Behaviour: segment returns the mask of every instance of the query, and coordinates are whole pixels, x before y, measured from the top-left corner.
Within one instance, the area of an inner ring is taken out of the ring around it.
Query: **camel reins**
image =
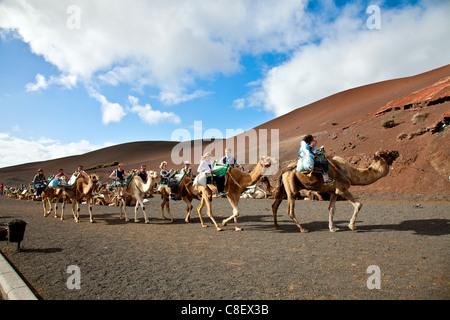
[[[230,176],[232,181],[236,184],[239,188],[244,189],[234,178],[231,174],[230,171],[231,167],[230,166],[227,170],[226,175]]]

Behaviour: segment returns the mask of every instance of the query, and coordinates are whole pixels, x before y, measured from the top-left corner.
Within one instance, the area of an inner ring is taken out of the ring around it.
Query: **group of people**
[[[322,169],[323,179],[325,184],[329,184],[334,181],[329,177],[328,162],[318,155],[323,154],[324,150],[323,146],[319,148],[315,149],[317,142],[316,138],[309,134],[305,136],[301,142],[299,153],[300,158],[299,163],[305,160],[309,161],[312,169],[317,167]],[[211,153],[207,152],[202,157],[202,159],[197,169],[198,174],[205,172],[207,174],[214,177],[214,181],[217,186],[219,196],[227,194],[224,190],[225,177],[220,175],[214,176],[215,171]],[[119,163],[118,168],[113,171],[108,178],[114,179],[114,183],[118,190],[118,196],[123,198],[123,188],[126,187],[127,181],[130,175],[126,176],[123,163]],[[39,169],[33,180],[33,183],[36,190],[36,196],[38,199],[48,183],[45,177],[43,169]],[[231,148],[225,148],[225,156],[218,160],[218,164],[227,164],[234,168],[243,168],[237,161],[235,157],[231,155]],[[162,181],[169,181],[175,177],[176,171],[172,169],[168,170],[166,160],[160,164],[160,174]],[[138,171],[137,169],[132,170],[132,174],[137,175],[146,183],[148,178],[147,173],[147,166],[143,163]],[[192,170],[191,163],[185,160],[184,165],[180,172],[193,180],[195,176]],[[63,169],[59,169],[59,172],[55,175],[55,179],[69,180],[69,177],[65,174]],[[80,164],[75,174],[79,173],[89,182],[89,176]],[[173,187],[170,197],[174,198],[174,194],[177,188]]]
[[[40,198],[43,190],[45,189],[49,182],[45,177],[43,169],[38,169],[37,174],[34,176],[33,183],[36,193],[35,194],[36,198]],[[70,180],[67,174],[65,174],[63,169],[59,169],[59,171],[54,177],[54,179],[62,180],[66,181]],[[77,170],[74,174],[80,174],[87,180],[85,181],[89,181],[89,176],[84,170],[83,166],[81,165],[80,165]]]
[[[203,155],[200,163],[197,169],[197,174],[204,173],[212,177],[213,180],[216,184],[218,191],[218,196],[226,195],[228,193],[224,191],[225,177],[221,175],[213,175],[221,169],[214,170],[214,164],[211,153],[209,151]],[[171,188],[170,198],[175,199],[174,193],[176,193],[177,188],[177,184],[170,185],[170,179],[173,179],[177,173],[174,169],[167,170],[167,162],[163,161],[160,165],[160,173],[161,179],[168,181]],[[242,169],[242,167],[237,161],[235,157],[231,155],[231,149],[226,147],[224,156],[216,162],[223,165],[229,164],[228,165],[233,168],[238,168]],[[184,174],[192,179],[196,178],[192,171],[191,163],[189,161],[185,161],[183,167],[180,172],[182,175]]]
[[[131,176],[131,175],[135,175],[140,176],[144,183],[148,182],[147,181],[148,177],[146,164],[142,164],[140,168],[141,169],[136,169],[132,170],[131,174],[130,174],[126,176],[123,163],[119,163],[118,168],[113,171],[108,178],[112,178],[114,180],[114,184],[117,188],[119,200],[123,197],[123,193],[124,187],[126,187],[128,181]]]

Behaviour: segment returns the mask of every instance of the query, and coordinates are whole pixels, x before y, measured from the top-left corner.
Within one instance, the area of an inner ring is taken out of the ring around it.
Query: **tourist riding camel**
[[[294,210],[295,204],[295,197],[301,189],[305,189],[330,194],[330,201],[328,209],[329,215],[329,228],[332,233],[338,230],[334,224],[333,219],[337,197],[341,196],[349,201],[353,205],[354,209],[352,217],[348,226],[352,230],[356,229],[355,223],[357,215],[363,205],[356,200],[348,190],[353,185],[368,185],[373,183],[389,173],[390,166],[399,156],[399,151],[377,151],[374,156],[374,162],[367,168],[362,169],[353,167],[345,160],[340,157],[336,156],[327,159],[330,164],[330,174],[334,179],[333,183],[325,184],[319,174],[312,172],[308,174],[298,172],[295,167],[295,163],[288,166],[282,173],[279,179],[277,188],[274,193],[275,200],[272,206],[275,229],[281,229],[277,222],[277,210],[283,200],[287,195],[288,203],[288,214],[295,223],[301,232],[308,232],[296,219]]]
[[[41,194],[44,189],[45,189],[46,185],[46,180],[43,169],[39,169],[33,180],[34,187],[36,191],[36,198],[41,198]]]
[[[236,168],[243,169],[243,168],[237,161],[235,157],[231,155],[231,148],[226,148],[225,151],[225,156],[220,159],[219,163],[224,164],[229,164],[231,168]]]
[[[117,187],[117,190],[119,199],[123,198],[123,189],[125,186],[125,172],[123,163],[119,163],[117,169],[116,169],[110,174],[109,178],[112,178],[114,182],[113,184]]]
[[[199,174],[200,173],[206,174],[206,176],[211,178],[213,182],[215,182],[217,186],[218,192],[218,196],[226,195],[227,193],[228,192],[224,192],[225,176],[221,175],[215,175],[216,171],[212,170],[214,165],[212,161],[212,157],[211,153],[208,152],[202,156],[202,160],[197,170]]]
[[[330,179],[328,174],[329,172],[328,164],[325,160],[323,156],[324,152],[324,148],[323,146],[319,148],[315,149],[317,142],[316,138],[309,134],[305,136],[301,142],[301,146],[299,152],[300,159],[298,160],[297,171],[300,172],[312,170],[315,168],[321,168],[324,182],[326,184],[332,183],[333,179]]]
[[[159,168],[161,169],[160,174],[161,178],[160,183],[160,185],[164,185],[169,187],[170,189],[170,193],[169,197],[174,200],[176,199],[175,195],[177,194],[178,187],[178,183],[173,180],[176,174],[175,170],[171,169],[167,171],[167,163],[168,162],[164,161],[160,164]]]

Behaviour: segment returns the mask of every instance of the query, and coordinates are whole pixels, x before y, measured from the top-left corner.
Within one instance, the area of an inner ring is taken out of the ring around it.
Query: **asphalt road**
[[[86,205],[82,206],[80,223],[75,223],[69,207],[66,212],[66,220],[62,221],[51,216],[44,218],[41,203],[22,200],[12,200],[2,196],[0,200],[0,224],[19,218],[28,222],[21,252],[15,253],[16,245],[1,240],[0,250],[20,273],[40,299],[53,300],[96,300],[100,299],[141,300],[237,300],[370,299],[450,299],[449,235],[450,202],[423,202],[417,209],[415,201],[365,201],[356,223],[358,231],[350,231],[347,226],[353,207],[347,202],[337,202],[335,221],[341,231],[332,234],[328,230],[327,202],[297,201],[296,210],[299,221],[311,231],[302,235],[286,214],[287,201],[280,206],[279,223],[284,229],[280,231],[273,229],[271,208],[272,200],[241,199],[239,222],[244,231],[236,232],[231,222],[222,232],[217,232],[204,212],[204,219],[211,227],[202,229],[195,211],[191,224],[184,223],[185,209],[184,202],[171,202],[175,223],[160,219],[160,199],[157,195],[146,205],[151,224],[144,224],[141,211],[139,223],[120,221],[118,207],[94,207],[95,224],[90,223]],[[231,208],[226,199],[213,199],[213,211],[218,222],[231,215]],[[134,213],[134,208],[128,207],[128,213]],[[194,208],[200,202],[194,200]]]

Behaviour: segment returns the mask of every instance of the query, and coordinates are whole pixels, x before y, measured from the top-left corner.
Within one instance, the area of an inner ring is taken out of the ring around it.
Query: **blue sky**
[[[2,0],[0,4],[0,109],[3,119],[0,123],[0,167],[83,153],[107,146],[126,142],[150,140],[171,140],[173,131],[183,127],[194,134],[194,122],[202,121],[203,131],[216,128],[225,135],[226,129],[250,129],[276,117],[340,91],[375,82],[417,74],[449,63],[450,37],[450,1],[317,1],[295,0],[152,1],[136,0],[132,2],[123,1],[51,0],[29,1]],[[374,4],[379,11],[367,11]]]

